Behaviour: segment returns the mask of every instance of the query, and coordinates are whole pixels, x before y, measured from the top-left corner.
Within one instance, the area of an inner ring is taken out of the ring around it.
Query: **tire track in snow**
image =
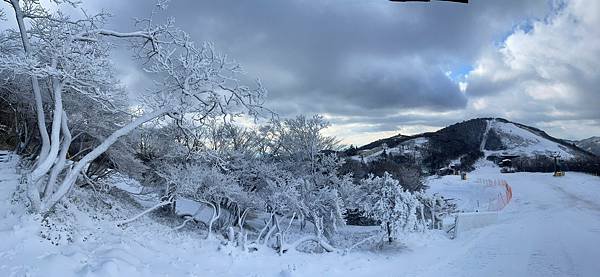
[[[600,203],[597,203],[587,199],[582,198],[573,193],[569,192],[560,186],[553,185],[552,188],[556,191],[562,193],[569,201],[570,199],[571,204],[576,204],[573,206],[577,206],[585,208],[590,210],[594,210],[598,212],[600,212]]]

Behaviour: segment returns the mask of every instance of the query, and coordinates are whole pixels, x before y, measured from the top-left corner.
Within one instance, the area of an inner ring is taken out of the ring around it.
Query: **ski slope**
[[[513,200],[500,214],[497,224],[463,233],[456,240],[450,240],[442,231],[407,235],[403,244],[377,249],[363,249],[343,255],[335,253],[313,254],[294,252],[279,256],[270,249],[262,249],[257,252],[249,253],[225,247],[217,241],[204,239],[195,232],[175,232],[166,224],[160,224],[146,218],[125,229],[116,227],[112,218],[92,219],[89,211],[73,213],[72,221],[77,223],[78,232],[84,236],[73,236],[73,241],[55,246],[40,237],[40,219],[23,212],[19,203],[11,204],[12,195],[18,183],[16,171],[17,157],[9,160],[0,159],[0,262],[0,276],[437,276],[599,276],[600,270],[600,177],[568,172],[565,177],[556,178],[548,174],[521,173],[500,175],[497,168],[483,167],[468,175],[470,179],[482,178],[489,179],[501,178],[507,180],[513,188]],[[438,194],[448,190],[442,186],[460,186],[459,176],[445,176],[434,185]],[[468,186],[463,185],[462,190],[468,190]]]
[[[494,130],[500,137],[502,142],[506,149],[507,150],[494,151],[484,150],[482,146],[481,150],[488,156],[492,154],[498,155],[507,152],[510,154],[516,154],[524,156],[546,155],[559,154],[562,159],[571,159],[575,157],[565,146],[552,141],[515,124],[511,122],[505,122],[499,121],[492,119],[494,120],[488,120],[488,125],[482,143],[484,147],[487,135],[490,129]]]

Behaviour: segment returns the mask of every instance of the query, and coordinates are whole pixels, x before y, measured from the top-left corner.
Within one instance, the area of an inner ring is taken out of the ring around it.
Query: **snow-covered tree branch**
[[[3,54],[0,58],[0,71],[9,73],[16,78],[27,77],[31,79],[31,91],[33,92],[42,147],[37,156],[35,165],[28,175],[28,195],[34,210],[47,212],[68,193],[83,169],[105,152],[119,139],[144,123],[166,116],[171,119],[166,122],[199,121],[216,116],[237,116],[245,113],[256,117],[261,111],[264,90],[259,81],[254,89],[238,82],[237,76],[242,73],[240,67],[215,51],[211,44],[205,43],[198,48],[185,32],[176,28],[171,22],[156,24],[151,17],[140,21],[140,31],[123,32],[101,28],[107,19],[104,14],[74,20],[59,11],[62,4],[77,6],[76,1],[58,2],[58,12],[52,13],[36,1],[11,0],[6,2],[14,9],[23,51]],[[144,60],[143,70],[156,78],[156,85],[139,100],[143,105],[143,114],[115,129],[106,139],[100,140],[70,168],[64,167],[71,140],[68,113],[78,107],[64,105],[69,97],[95,104],[96,108],[114,113],[128,112],[119,108],[114,92],[119,90],[110,62],[114,39],[130,41],[138,50],[137,55]],[[53,115],[47,119],[44,106],[45,98],[53,103],[49,112]],[[45,128],[49,118],[50,132]]]

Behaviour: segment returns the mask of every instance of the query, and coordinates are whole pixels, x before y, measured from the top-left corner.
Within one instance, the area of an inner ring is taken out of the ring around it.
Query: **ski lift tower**
[[[556,177],[560,177],[565,176],[565,175],[564,171],[561,170],[559,165],[558,160],[560,158],[560,154],[558,152],[554,152],[551,156],[554,160],[554,172],[553,176]]]

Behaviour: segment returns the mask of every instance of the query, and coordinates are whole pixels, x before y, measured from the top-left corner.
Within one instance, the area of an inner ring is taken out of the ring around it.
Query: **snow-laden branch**
[[[122,226],[132,222],[153,211],[159,208],[173,203],[173,199],[172,198],[168,200],[160,202],[148,209],[129,219],[124,220],[117,222],[117,226]]]
[[[218,203],[215,204],[209,201],[201,200],[199,201],[212,207],[213,211],[213,213],[208,225],[208,231],[206,239],[211,238],[212,238],[213,234],[212,233],[212,229],[214,222],[215,222],[220,218],[221,214],[221,205]]]
[[[285,252],[286,251],[290,249],[295,249],[304,243],[312,241],[315,242],[325,250],[325,251],[330,252],[334,252],[338,251],[338,249],[334,247],[326,241],[321,237],[313,235],[309,235],[301,238],[292,243],[284,245],[283,251]]]
[[[77,34],[73,38],[73,40],[92,42],[96,42],[99,40],[95,36],[99,35],[120,38],[141,38],[152,41],[156,39],[155,34],[160,30],[156,30],[151,32],[144,31],[126,32],[121,32],[105,29],[97,29],[88,31]]]

